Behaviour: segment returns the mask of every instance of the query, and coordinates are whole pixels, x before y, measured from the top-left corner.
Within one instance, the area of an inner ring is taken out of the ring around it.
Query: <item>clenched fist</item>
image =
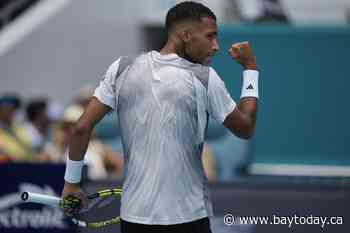
[[[250,46],[248,42],[247,41],[245,42],[241,42],[233,44],[228,50],[232,58],[238,62],[240,64],[246,69],[252,69],[257,70],[257,68],[256,59],[251,47]]]

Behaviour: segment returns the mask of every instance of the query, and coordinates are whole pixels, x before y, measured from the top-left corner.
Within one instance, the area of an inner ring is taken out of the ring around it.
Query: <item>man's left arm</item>
[[[259,74],[255,56],[248,42],[243,42],[239,43],[233,44],[229,50],[231,57],[239,63],[245,69],[243,72],[243,83],[242,87],[241,98],[238,104],[234,109],[225,119],[223,124],[232,132],[239,137],[249,139],[254,133],[256,122],[256,118],[258,106],[258,99],[259,95],[258,90],[258,84]]]

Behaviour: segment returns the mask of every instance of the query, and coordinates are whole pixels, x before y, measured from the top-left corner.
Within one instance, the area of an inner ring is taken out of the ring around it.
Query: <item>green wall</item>
[[[272,26],[244,26],[219,26],[219,37],[221,49],[213,62],[213,66],[224,80],[234,99],[238,102],[241,89],[241,68],[229,57],[227,50],[232,43],[246,40],[251,43],[256,54],[260,70],[260,101],[256,133],[253,141],[254,161],[264,163],[320,164],[343,165],[350,165],[350,148],[347,144],[350,138],[350,129],[349,125],[350,113],[349,95],[350,85],[350,28],[308,27]]]

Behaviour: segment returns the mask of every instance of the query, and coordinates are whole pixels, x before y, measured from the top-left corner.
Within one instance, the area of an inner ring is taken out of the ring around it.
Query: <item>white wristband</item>
[[[82,180],[81,179],[82,170],[84,162],[83,160],[79,161],[76,161],[70,160],[68,156],[67,155],[66,167],[64,179],[66,181],[69,183],[78,183]]]
[[[259,72],[255,70],[245,70],[243,73],[243,82],[241,94],[241,98],[248,97],[254,97],[259,98],[258,83]]]

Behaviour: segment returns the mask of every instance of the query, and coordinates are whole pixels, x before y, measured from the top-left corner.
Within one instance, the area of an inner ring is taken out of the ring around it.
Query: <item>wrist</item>
[[[247,70],[258,70],[258,68],[255,56],[249,56],[251,57],[247,57],[242,64],[243,68]]]
[[[71,183],[65,180],[64,185],[70,188],[76,188],[80,187],[80,182],[78,183]]]
[[[254,62],[255,63],[244,64],[243,67],[245,70],[258,70],[258,67],[256,63]]]
[[[243,71],[243,82],[241,94],[241,98],[250,97],[260,98],[259,97],[259,86],[258,88],[259,71],[250,69],[248,70]]]
[[[259,71],[258,66],[244,66],[244,68],[243,66],[244,70],[254,70],[258,71],[258,69]]]
[[[81,180],[82,170],[84,162],[83,160],[78,161],[70,160],[68,156],[67,158],[66,165],[66,169],[64,178],[65,182],[69,184],[70,185],[75,185],[79,184]]]

